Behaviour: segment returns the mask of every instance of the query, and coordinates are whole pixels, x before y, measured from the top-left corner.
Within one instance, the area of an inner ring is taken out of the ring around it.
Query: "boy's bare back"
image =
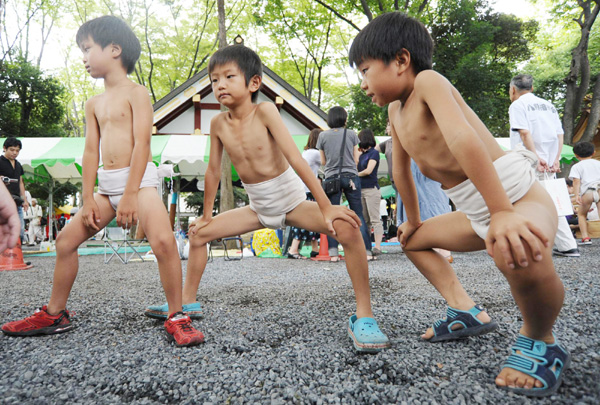
[[[269,130],[269,126],[282,124],[281,119],[272,119],[273,114],[280,114],[272,103],[263,102],[247,110],[243,116],[238,117],[232,116],[231,112],[224,112],[212,119],[211,126],[211,135],[219,140],[227,152],[242,181],[247,184],[254,184],[269,180],[278,176],[286,170],[289,166],[288,162],[273,136]]]
[[[148,126],[148,120],[151,128],[152,122],[152,108],[146,88],[125,78],[122,84],[111,88],[100,94],[88,100],[86,108],[90,108],[96,121],[98,132],[98,137],[102,140],[101,144],[102,162],[106,170],[125,168],[130,166],[132,154],[136,141],[134,134],[134,126]],[[148,162],[152,162],[151,151],[148,157]],[[135,123],[132,112],[134,109],[136,110]],[[151,134],[147,133],[147,139],[149,142]],[[135,108],[137,104],[140,108]],[[138,110],[143,113],[138,114]]]
[[[465,102],[457,90],[440,74],[432,70],[425,70],[416,76],[413,89],[404,102],[396,101],[389,104],[389,115],[393,130],[400,142],[402,148],[417,164],[424,175],[441,183],[445,189],[449,189],[466,180],[468,176],[459,164],[455,154],[460,153],[467,153],[469,150],[463,150],[464,138],[461,139],[460,146],[456,141],[458,137],[453,135],[459,131],[469,138],[466,143],[481,141],[493,161],[505,154],[487,128]],[[435,102],[437,122],[434,118],[430,105]],[[444,137],[443,131],[446,127],[451,135]]]

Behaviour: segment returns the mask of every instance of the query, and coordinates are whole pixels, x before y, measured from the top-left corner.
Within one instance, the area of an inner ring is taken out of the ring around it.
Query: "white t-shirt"
[[[575,178],[580,179],[581,183],[580,192],[582,195],[589,187],[600,183],[600,161],[593,159],[587,159],[579,162],[572,166],[569,177],[573,179]]]
[[[387,208],[387,204],[386,200],[382,198],[380,201],[380,217],[388,216]]]
[[[511,149],[515,149],[519,145],[523,144],[521,137],[518,131],[520,129],[526,129],[531,133],[535,148],[539,157],[543,159],[551,166],[554,162],[559,153],[558,149],[559,143],[558,135],[565,134],[557,112],[554,106],[549,102],[536,96],[532,93],[525,93],[510,105],[509,112]]]
[[[303,151],[302,156],[304,159],[306,161],[316,177],[318,177],[318,172],[321,165],[321,160],[320,151],[316,149],[308,149]],[[311,192],[304,184],[305,192]]]

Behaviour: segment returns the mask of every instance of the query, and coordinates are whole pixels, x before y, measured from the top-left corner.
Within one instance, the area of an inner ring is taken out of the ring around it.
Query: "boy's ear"
[[[402,50],[396,54],[396,56],[394,62],[396,64],[398,71],[398,73],[402,73],[406,71],[410,68],[411,64],[411,56],[410,52],[406,49],[402,47]]]
[[[252,92],[258,91],[261,85],[262,81],[262,77],[255,75],[250,80],[248,84],[248,89]]]
[[[111,43],[113,44],[109,45],[111,48],[111,54],[113,58],[117,58],[120,57],[122,50],[121,46],[117,44]]]

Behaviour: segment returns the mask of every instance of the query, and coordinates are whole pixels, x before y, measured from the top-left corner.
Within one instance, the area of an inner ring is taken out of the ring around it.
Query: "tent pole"
[[[50,179],[49,201],[48,214],[49,236],[49,242],[52,243],[53,239],[53,222],[54,216],[53,201],[54,183],[54,179]]]
[[[180,210],[180,177],[178,177],[177,180],[177,187],[176,185],[177,193],[177,202],[176,200],[177,208],[177,212],[176,210],[177,216],[177,228],[175,229],[181,230]]]

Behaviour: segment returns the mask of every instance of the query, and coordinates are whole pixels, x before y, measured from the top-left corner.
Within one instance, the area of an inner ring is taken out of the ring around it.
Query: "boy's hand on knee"
[[[338,205],[330,205],[330,206],[322,210],[322,214],[325,220],[328,231],[335,235],[337,235],[333,226],[333,221],[337,219],[341,219],[350,224],[355,228],[359,228],[361,226],[361,222],[356,213],[347,207],[343,207]]]
[[[137,211],[137,195],[133,196],[123,195],[117,207],[117,211],[116,216],[117,225],[125,229],[129,229],[138,222]]]
[[[97,224],[100,220],[100,212],[98,207],[95,201],[92,201],[84,204],[81,210],[81,214],[83,223],[86,227],[91,228],[97,231],[101,231]]]
[[[408,220],[399,226],[397,232],[397,237],[402,247],[405,247],[407,242],[410,237],[422,224],[422,221],[417,224],[410,223]]]
[[[515,267],[515,263],[522,267],[528,266],[528,261],[525,248],[523,241],[529,246],[533,260],[538,261],[542,260],[542,249],[549,246],[549,240],[540,229],[520,214],[513,211],[500,211],[491,216],[490,226],[485,240],[487,252],[493,258],[495,245],[501,253],[507,266],[512,269]]]
[[[207,218],[203,216],[202,216],[193,221],[191,225],[189,225],[188,232],[189,234],[194,235],[202,228],[206,226],[211,222],[212,218],[213,217]]]

